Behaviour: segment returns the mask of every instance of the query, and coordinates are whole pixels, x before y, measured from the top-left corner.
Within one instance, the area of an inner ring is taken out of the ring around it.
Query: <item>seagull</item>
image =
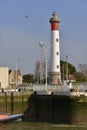
[[[28,19],[28,17],[29,16],[25,15],[25,18]]]

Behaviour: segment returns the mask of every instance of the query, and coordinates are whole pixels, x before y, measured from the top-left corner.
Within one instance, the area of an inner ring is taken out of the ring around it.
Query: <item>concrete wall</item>
[[[8,75],[9,71],[8,67],[0,67],[0,88],[7,88],[8,86]]]
[[[33,96],[29,98],[28,103],[28,108],[26,112],[25,113],[25,119],[30,121],[31,120],[38,121],[43,122],[41,121],[48,122],[55,122],[63,124],[71,124],[82,125],[80,124],[85,125],[87,125],[87,97],[83,96],[79,97],[63,96],[57,95],[33,95]]]

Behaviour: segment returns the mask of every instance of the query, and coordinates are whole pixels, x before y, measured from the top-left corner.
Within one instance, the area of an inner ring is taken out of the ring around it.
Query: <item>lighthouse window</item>
[[[58,38],[56,38],[56,42],[58,42]]]
[[[56,54],[58,55],[58,51]]]
[[[57,70],[59,68],[58,64],[57,66]]]

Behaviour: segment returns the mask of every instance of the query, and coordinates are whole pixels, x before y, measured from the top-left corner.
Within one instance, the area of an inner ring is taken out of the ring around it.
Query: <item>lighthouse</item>
[[[55,11],[54,13],[53,11],[52,18],[50,18],[51,30],[51,48],[50,57],[50,61],[49,68],[50,66],[49,71],[49,84],[53,85],[57,85],[61,83],[61,79],[60,66],[60,52],[59,37],[59,26],[60,20],[57,15]]]

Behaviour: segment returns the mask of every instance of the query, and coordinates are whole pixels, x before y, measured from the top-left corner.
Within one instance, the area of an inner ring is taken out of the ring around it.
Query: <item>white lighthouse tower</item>
[[[51,31],[51,52],[50,63],[49,78],[49,84],[56,85],[60,84],[61,82],[60,66],[60,50],[59,46],[60,48],[59,43],[59,26],[60,20],[57,16],[56,12],[53,12],[52,17],[51,19],[50,17]]]

